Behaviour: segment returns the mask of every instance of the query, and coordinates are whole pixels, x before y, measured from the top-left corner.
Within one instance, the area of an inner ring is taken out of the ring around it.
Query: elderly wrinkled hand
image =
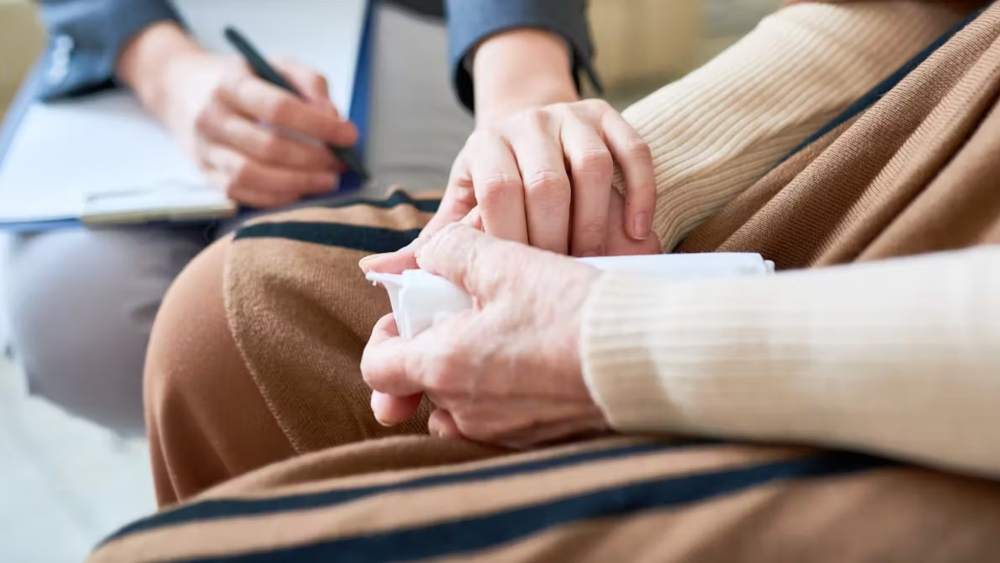
[[[516,449],[608,429],[604,415],[593,401],[583,379],[579,348],[582,312],[599,271],[562,256],[494,238],[468,226],[456,223],[441,230],[422,248],[417,260],[422,268],[451,280],[474,297],[475,307],[406,341],[399,336],[391,313],[378,322],[362,359],[362,370],[366,383],[373,389],[372,406],[376,418],[387,426],[405,421],[414,414],[424,394],[436,406],[429,423],[430,433],[443,437],[461,437]]]

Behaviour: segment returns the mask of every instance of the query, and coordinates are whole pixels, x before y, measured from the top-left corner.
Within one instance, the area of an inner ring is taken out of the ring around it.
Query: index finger
[[[388,314],[377,322],[362,357],[361,364],[361,372],[365,381],[373,391],[397,397],[406,397],[422,393],[423,389],[412,372],[409,364],[418,352],[411,341],[400,338],[393,314]]]
[[[528,244],[528,235],[524,196],[520,170],[512,150],[507,141],[497,136],[488,135],[480,138],[476,156],[470,167],[475,191],[476,201],[479,206],[486,232],[494,236]]]
[[[227,80],[220,91],[224,103],[242,113],[285,130],[329,142],[339,146],[351,146],[357,141],[357,132],[352,124],[340,120],[336,113],[310,104],[293,93],[285,91],[254,76],[247,71],[234,74]]]
[[[456,223],[445,227],[423,246],[417,256],[417,262],[422,269],[444,277],[480,300],[491,300],[505,288],[517,285],[520,271],[534,271],[525,263],[543,252],[521,244],[495,238],[463,223]]]

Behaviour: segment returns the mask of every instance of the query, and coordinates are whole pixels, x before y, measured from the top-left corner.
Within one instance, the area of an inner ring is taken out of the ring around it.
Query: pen
[[[235,49],[245,58],[254,74],[263,80],[302,98],[301,93],[268,63],[241,33],[232,27],[227,27],[224,32],[226,38]],[[327,144],[328,149],[349,168],[358,174],[363,181],[367,181],[370,176],[362,161],[351,147],[338,147],[331,144]]]

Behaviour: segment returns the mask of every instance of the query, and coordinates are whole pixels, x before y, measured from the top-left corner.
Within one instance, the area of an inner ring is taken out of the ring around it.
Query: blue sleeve
[[[552,32],[562,37],[571,48],[575,78],[579,88],[579,76],[581,71],[587,75],[597,89],[602,90],[592,65],[594,53],[586,12],[588,0],[446,0],[449,35],[449,54],[455,88],[459,98],[465,106],[474,111],[474,86],[472,77],[464,62],[468,53],[488,37],[507,30],[519,28],[536,28]]]
[[[114,86],[115,67],[121,50],[132,37],[153,23],[166,20],[178,21],[177,15],[167,0],[40,0],[40,12],[48,33],[49,43],[43,58],[39,97],[48,100],[79,95]]]

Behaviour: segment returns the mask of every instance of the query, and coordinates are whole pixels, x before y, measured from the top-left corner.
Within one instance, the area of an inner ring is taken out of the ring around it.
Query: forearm
[[[116,70],[117,77],[133,90],[150,112],[163,120],[168,107],[165,98],[171,78],[175,63],[184,57],[203,53],[197,43],[175,22],[161,22],[152,25],[144,30],[129,42],[118,59]]]
[[[568,70],[571,80],[578,70],[590,74],[593,51],[586,14],[587,0],[446,0],[449,35],[449,54],[456,93],[462,104],[479,114],[476,98],[482,85],[477,79],[473,81],[473,71],[467,63],[483,45],[516,30],[542,30],[563,41],[571,56],[571,66]],[[534,52],[529,52],[516,63],[533,63]]]
[[[501,115],[508,114],[521,109],[577,100],[578,96],[572,73],[572,61],[567,45],[563,39],[551,33],[534,29],[520,29],[502,33],[487,40],[477,48],[474,56],[475,102],[477,110],[477,121],[482,123]]]
[[[624,115],[649,144],[654,157],[658,197],[653,226],[665,251],[673,248],[684,235],[762,177],[792,149],[884,79],[956,21],[957,15],[939,6],[902,2],[870,2],[839,5],[805,4],[788,7],[765,19],[757,28],[723,54],[681,80],[667,86],[625,111]]]
[[[717,280],[681,284],[611,275],[601,279],[585,314],[583,349],[585,374],[592,393],[616,429],[671,431],[741,439],[787,441],[858,449],[1000,477],[1000,271],[1000,246],[921,257],[784,274],[769,278]]]

